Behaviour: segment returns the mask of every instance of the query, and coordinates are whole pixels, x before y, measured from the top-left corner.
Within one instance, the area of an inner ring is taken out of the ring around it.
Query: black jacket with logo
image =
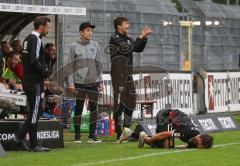
[[[144,38],[142,39],[138,38],[134,41],[135,40],[131,38],[118,32],[116,32],[111,36],[110,41],[110,46],[111,66],[111,76],[114,78],[118,78],[120,82],[124,82],[127,78],[127,77],[132,75],[133,56],[133,52],[135,52],[139,53],[143,51],[146,45],[147,41],[148,40]]]
[[[45,62],[45,54],[42,42],[39,39],[36,35],[32,33],[33,34],[28,35],[24,41],[23,44],[22,65],[23,63],[23,85],[26,84],[33,83],[31,84],[36,84],[43,83],[45,77],[46,78],[48,75],[48,70],[47,66]]]

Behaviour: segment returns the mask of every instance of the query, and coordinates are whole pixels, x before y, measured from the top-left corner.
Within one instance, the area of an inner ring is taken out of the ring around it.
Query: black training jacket
[[[111,60],[111,76],[113,77],[117,77],[119,80],[121,82],[127,79],[128,76],[132,75],[133,56],[133,52],[137,52],[139,53],[143,51],[146,45],[147,41],[147,39],[142,39],[138,38],[135,40],[129,37],[118,32],[115,32],[111,37],[109,42],[110,46],[109,48],[110,52]]]
[[[36,32],[33,32],[33,33],[27,36],[23,43],[23,52],[22,56],[23,72],[23,85],[26,84],[32,83],[34,84],[43,83],[45,77],[46,78],[48,75],[48,68],[45,62],[45,55],[43,45],[41,41],[41,40]]]

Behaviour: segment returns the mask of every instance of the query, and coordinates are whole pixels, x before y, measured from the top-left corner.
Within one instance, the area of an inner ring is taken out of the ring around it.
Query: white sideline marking
[[[198,149],[186,149],[182,150],[178,150],[166,152],[152,153],[141,155],[130,157],[119,158],[108,160],[104,160],[93,162],[78,164],[74,164],[70,166],[86,166],[102,164],[117,162],[122,161],[132,160],[142,158],[148,157],[159,156],[170,154],[180,153],[183,152],[187,152],[196,150]],[[225,146],[229,146],[233,145],[240,144],[240,142],[232,142],[234,143],[222,144],[221,144],[213,146],[213,148],[223,147]]]

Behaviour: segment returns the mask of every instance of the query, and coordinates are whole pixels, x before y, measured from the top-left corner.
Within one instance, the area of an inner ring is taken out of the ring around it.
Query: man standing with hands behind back
[[[149,27],[145,27],[141,32],[138,38],[135,40],[128,36],[128,30],[130,26],[127,18],[123,17],[117,17],[113,22],[115,30],[115,33],[111,36],[110,41],[111,70],[111,75],[114,97],[114,115],[113,115],[115,122],[115,128],[117,135],[117,141],[119,141],[122,131],[120,123],[122,113],[124,112],[124,122],[123,127],[130,127],[132,116],[132,114],[136,104],[136,95],[135,88],[132,76],[133,71],[132,67],[133,63],[133,55],[132,57],[133,52],[139,53],[143,51],[146,45],[148,37],[153,32]],[[120,95],[120,104],[118,101]]]
[[[80,25],[79,29],[80,35],[80,40],[71,44],[70,50],[69,61],[71,64],[71,70],[74,73],[68,77],[68,82],[69,90],[76,93],[76,109],[74,113],[74,119],[73,117],[75,132],[75,143],[82,143],[81,139],[80,128],[84,103],[87,96],[89,100],[90,114],[90,118],[89,122],[90,122],[89,130],[88,143],[97,143],[101,142],[96,136],[95,134],[97,118],[98,100],[98,94],[103,90],[102,73],[100,58],[100,48],[97,42],[92,40],[93,30],[95,26],[88,22],[85,22]]]
[[[41,39],[42,37],[47,35],[49,31],[51,21],[48,17],[40,16],[34,20],[34,30],[31,34],[27,36],[23,43],[23,52],[22,56],[23,72],[23,78],[22,83],[29,105],[29,111],[27,119],[19,132],[16,136],[15,141],[16,142],[21,144],[25,150],[30,150],[36,152],[49,151],[50,149],[43,147],[38,145],[37,140],[37,133],[38,121],[41,115],[43,110],[42,106],[42,102],[44,98],[44,80],[48,75],[48,69],[45,62],[45,54],[43,45]],[[26,145],[25,139],[27,132],[29,132],[30,142],[30,148]]]

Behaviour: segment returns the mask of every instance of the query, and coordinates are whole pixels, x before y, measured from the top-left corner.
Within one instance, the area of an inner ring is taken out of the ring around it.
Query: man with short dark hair
[[[19,40],[15,40],[11,42],[11,46],[13,51],[20,54],[22,53],[22,48],[21,41]]]
[[[56,53],[56,49],[55,44],[51,43],[47,43],[45,46],[45,59],[47,67],[48,67],[49,73],[45,81],[46,89],[45,93],[46,103],[44,107],[44,112],[43,117],[45,115],[47,117],[54,117],[53,114],[53,110],[57,104],[57,103],[50,100],[55,94],[55,90],[54,92],[50,85],[56,83],[50,79],[50,77],[53,71],[53,68],[57,60]]]
[[[74,143],[82,143],[81,139],[80,128],[84,103],[87,96],[89,100],[90,116],[89,122],[90,122],[89,130],[88,143],[100,143],[101,141],[97,138],[95,133],[97,120],[98,98],[99,92],[103,91],[102,70],[100,58],[100,48],[98,43],[92,39],[93,34],[93,30],[95,26],[88,22],[85,22],[80,25],[79,29],[80,35],[80,40],[71,44],[70,50],[69,61],[72,64],[69,70],[73,73],[69,76],[68,81],[69,90],[76,93],[76,108],[74,114],[74,119],[73,117],[75,132],[75,138]]]
[[[23,78],[22,83],[29,105],[29,110],[27,119],[17,135],[15,141],[19,143],[23,146],[25,150],[30,150],[36,152],[50,151],[49,149],[38,145],[37,140],[37,133],[38,121],[41,115],[43,109],[42,107],[42,103],[44,96],[44,80],[48,75],[49,72],[45,62],[45,54],[43,45],[41,39],[42,37],[47,35],[49,30],[51,20],[47,17],[41,16],[34,19],[34,30],[31,34],[27,36],[23,43],[23,52],[22,56],[23,72]],[[26,145],[25,139],[26,135],[29,131],[30,143],[30,148]]]
[[[22,80],[23,76],[23,67],[21,62],[22,56],[22,46],[20,40],[15,40],[11,42],[12,52],[17,53],[19,56],[19,63],[12,69],[15,74],[16,74],[18,78]]]
[[[56,54],[56,49],[55,44],[51,43],[47,43],[45,46],[45,58],[46,64],[48,68],[49,71],[48,76],[48,80],[49,78],[52,73],[54,65],[55,64],[57,59]]]
[[[10,46],[8,42],[6,41],[2,41],[1,43],[1,47],[0,54],[4,57],[6,57],[10,51]]]
[[[3,73],[2,78],[3,76],[3,81],[8,84],[10,89],[18,89],[22,90],[21,81],[22,79],[19,77],[18,76],[15,72],[15,67],[19,64],[20,58],[20,54],[16,53],[12,51],[8,54],[8,56]]]
[[[115,128],[117,135],[116,141],[118,141],[122,132],[121,126],[120,122],[122,113],[124,113],[124,122],[123,127],[130,127],[132,116],[132,114],[136,104],[135,88],[132,76],[133,52],[139,53],[143,51],[146,45],[148,37],[153,32],[149,27],[145,27],[140,34],[138,38],[135,40],[128,36],[128,30],[130,26],[127,18],[123,17],[118,17],[113,21],[115,32],[111,37],[109,42],[110,46],[111,66],[111,73],[110,71],[111,76],[114,96],[114,115],[113,115],[115,122]],[[118,101],[120,97],[120,102]]]

